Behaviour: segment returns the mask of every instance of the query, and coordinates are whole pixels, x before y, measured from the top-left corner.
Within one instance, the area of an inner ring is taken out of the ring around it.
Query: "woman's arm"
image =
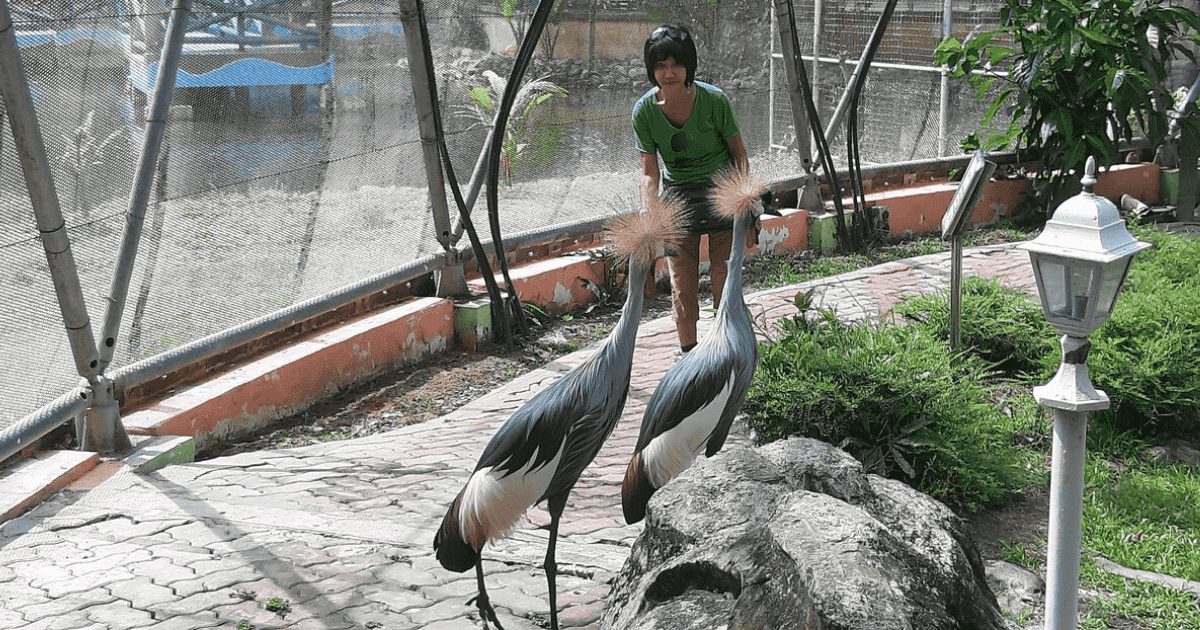
[[[647,207],[650,200],[658,196],[659,192],[660,173],[657,153],[649,153],[641,152],[642,166],[642,174],[640,186],[641,199],[643,207]]]
[[[733,163],[739,170],[748,171],[748,161],[746,149],[740,133],[738,133],[726,139],[726,143],[729,149]]]

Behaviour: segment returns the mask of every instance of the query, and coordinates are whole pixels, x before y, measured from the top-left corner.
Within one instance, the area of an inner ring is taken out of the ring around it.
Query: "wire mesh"
[[[327,23],[319,0],[195,0],[182,65],[112,368],[118,368],[441,250],[434,233],[404,28],[397,1],[335,0]],[[699,42],[699,79],[722,87],[734,105],[753,168],[769,178],[794,177],[800,165],[795,151],[769,148],[795,142],[783,70],[769,58],[771,0],[570,0],[557,6],[523,85],[529,94],[510,121],[497,190],[502,231],[506,234],[611,215],[633,208],[640,167],[630,122],[631,104],[649,89],[641,45],[652,27],[664,22],[687,23]],[[164,0],[77,3],[22,1],[13,6],[18,32],[91,317],[98,329],[113,272],[168,8]],[[6,122],[0,156],[0,289],[9,307],[0,313],[0,340],[9,359],[0,375],[0,430],[70,388],[77,379]],[[475,165],[516,50],[536,3],[492,0],[429,0],[425,8],[447,142],[458,179],[465,189]],[[941,2],[903,0],[876,61],[929,69],[873,68],[865,89],[861,116],[864,161],[883,162],[935,156],[937,151],[939,75],[932,67],[932,51],[941,34]],[[807,62],[827,121],[882,7],[882,1],[839,3],[796,2],[801,49],[811,57],[814,31],[821,36],[817,62]],[[959,138],[978,119],[971,91],[955,88],[950,127]],[[472,212],[482,233],[487,231],[482,193]],[[966,12],[964,24],[987,24],[986,11]]]

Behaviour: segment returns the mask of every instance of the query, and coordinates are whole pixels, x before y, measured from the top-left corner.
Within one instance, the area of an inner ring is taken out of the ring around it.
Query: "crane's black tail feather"
[[[445,569],[455,572],[465,572],[475,567],[479,560],[480,552],[465,540],[459,520],[459,508],[462,497],[461,493],[455,499],[448,510],[435,536],[433,545],[435,550],[437,559]]]
[[[657,489],[651,483],[645,471],[641,452],[634,454],[628,466],[622,485],[622,505],[624,517],[627,524],[634,524],[644,519],[648,502]]]

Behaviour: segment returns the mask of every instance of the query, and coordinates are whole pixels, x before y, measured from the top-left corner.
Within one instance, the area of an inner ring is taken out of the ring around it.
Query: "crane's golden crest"
[[[605,238],[619,258],[627,258],[633,263],[648,265],[663,255],[664,245],[680,242],[686,236],[681,223],[682,204],[678,197],[671,195],[665,195],[654,198],[647,206],[644,212],[635,212],[623,215],[610,222],[606,230]]]
[[[729,169],[718,174],[714,179],[714,188],[712,194],[713,205],[718,213],[728,217],[735,218],[744,215],[750,208],[752,203],[759,200],[766,187],[765,182],[758,176],[750,172],[739,169]]]

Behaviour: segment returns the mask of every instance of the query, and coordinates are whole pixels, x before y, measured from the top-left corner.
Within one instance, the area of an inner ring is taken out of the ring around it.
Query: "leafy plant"
[[[995,280],[970,276],[964,283],[962,297],[962,315],[960,337],[966,352],[994,365],[996,370],[1009,376],[1040,375],[1044,370],[1045,359],[1057,350],[1057,334],[1046,322],[1036,298],[1001,285]],[[913,326],[917,326],[938,339],[948,340],[950,324],[948,295],[943,294],[908,297],[893,307],[892,312]]]
[[[514,39],[515,46],[519,46],[523,40],[528,29],[530,20],[530,9],[524,0],[500,0],[498,6],[501,16],[509,27]],[[561,23],[564,6],[568,3],[559,1],[552,7],[545,29],[541,35],[542,49],[547,60],[553,59],[555,47],[561,31]],[[536,0],[528,4],[536,5]]]
[[[1200,393],[1194,385],[1200,380],[1200,367],[1194,358],[1200,351],[1200,280],[1194,272],[1200,262],[1200,242],[1150,228],[1135,229],[1138,238],[1152,243],[1154,247],[1139,255],[1134,261],[1124,288],[1111,318],[1093,337],[1089,365],[1093,381],[1108,393],[1112,401],[1112,409],[1097,415],[1102,421],[1110,418],[1120,427],[1165,434],[1184,433],[1193,435],[1200,426]]]
[[[527,82],[517,93],[508,122],[502,149],[500,165],[506,184],[511,185],[520,159],[531,152],[539,152],[542,159],[553,158],[562,142],[561,126],[550,124],[537,124],[543,122],[537,114],[542,105],[554,97],[566,97],[567,91],[557,84],[543,78]],[[482,73],[487,84],[468,87],[467,92],[472,105],[461,109],[462,114],[477,120],[477,126],[489,127],[495,118],[496,108],[507,86],[507,80],[489,69]]]
[[[901,326],[842,325],[830,311],[807,312],[784,324],[784,336],[765,348],[745,407],[761,442],[801,434],[843,447],[873,473],[899,478],[940,499],[956,505],[974,507],[992,504],[1019,490],[1030,477],[1023,460],[1029,456],[1012,445],[1010,419],[994,406],[983,383],[990,374],[983,362],[974,359],[952,360],[941,341],[917,328]]]
[[[286,600],[279,597],[271,597],[266,600],[264,607],[267,611],[275,613],[282,617],[291,612],[292,609],[290,603]]]
[[[963,40],[952,37],[942,41],[935,53],[936,62],[949,68],[952,77],[967,77],[980,100],[991,99],[980,123],[980,130],[963,140],[963,149],[1031,149],[1044,165],[1043,181],[1048,182],[1043,201],[1058,192],[1071,169],[1079,168],[1090,153],[1106,166],[1118,161],[1117,140],[1143,134],[1158,146],[1167,132],[1169,97],[1163,85],[1168,73],[1164,62],[1176,52],[1196,61],[1186,41],[1200,41],[1200,17],[1191,11],[1163,0],[1003,0],[1000,27]],[[987,132],[994,120],[1001,122],[999,131]],[[1149,29],[1157,29],[1157,40],[1151,39]]]

